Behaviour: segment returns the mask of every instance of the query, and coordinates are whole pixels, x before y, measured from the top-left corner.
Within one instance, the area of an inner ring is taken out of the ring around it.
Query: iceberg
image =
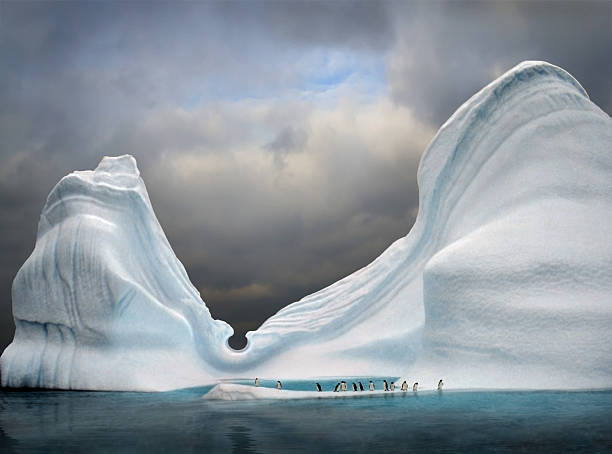
[[[159,391],[213,383],[223,378],[258,376],[289,378],[394,374],[432,387],[442,377],[450,388],[592,388],[612,386],[612,123],[610,117],[590,101],[582,86],[563,69],[545,62],[524,62],[502,75],[467,101],[441,128],[424,153],[419,166],[419,213],[412,229],[367,266],[337,282],[282,309],[247,336],[247,347],[237,352],[226,343],[234,330],[226,323],[213,318],[169,244],[157,220],[135,162],[131,156],[105,157],[94,171],[76,171],[63,178],[50,193],[41,215],[35,247],[13,281],[14,340],[0,357],[2,386],[74,389]],[[231,398],[232,388],[216,388]]]
[[[35,248],[15,277],[13,284],[13,311],[16,327],[14,342],[3,353],[1,361],[3,386],[78,389],[165,389],[170,384],[180,387],[211,379],[215,361],[212,346],[223,349],[224,339],[233,332],[227,324],[213,319],[171,248],[156,218],[134,159],[128,155],[114,158],[104,158],[94,171],[76,171],[63,178],[51,192],[41,214]]]

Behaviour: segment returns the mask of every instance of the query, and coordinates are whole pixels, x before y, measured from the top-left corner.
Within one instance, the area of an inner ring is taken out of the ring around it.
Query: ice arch
[[[331,375],[422,375],[432,380],[440,374],[456,386],[557,387],[609,387],[612,383],[612,132],[611,119],[589,100],[581,86],[566,71],[544,62],[525,62],[514,68],[474,95],[444,124],[423,155],[419,168],[420,208],[414,228],[369,265],[330,286],[282,309],[248,337],[248,346],[238,353],[226,345],[233,329],[224,322],[213,319],[170,246],[156,217],[132,156],[105,157],[94,171],[76,171],[63,178],[50,193],[41,216],[35,249],[19,271],[13,283],[13,310],[17,334],[1,358],[2,385],[74,389],[163,390],[207,383],[223,377],[258,375],[297,377]]]

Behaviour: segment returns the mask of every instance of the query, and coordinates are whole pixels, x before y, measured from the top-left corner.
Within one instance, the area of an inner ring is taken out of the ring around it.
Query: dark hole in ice
[[[235,333],[235,334],[231,336],[228,340],[229,345],[232,349],[236,350],[240,350],[247,346],[247,340],[244,334],[242,333]]]

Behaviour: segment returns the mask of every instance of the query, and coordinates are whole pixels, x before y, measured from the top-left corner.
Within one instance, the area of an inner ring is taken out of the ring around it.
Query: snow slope
[[[590,102],[579,84],[561,69],[542,63],[523,63],[488,86],[466,103],[440,130],[420,164],[420,182],[429,182],[428,173],[440,175],[430,193],[439,193],[432,225],[434,250],[423,271],[423,294],[426,317],[423,354],[409,372],[429,381],[444,375],[447,382],[460,387],[579,388],[612,386],[612,124],[610,117]],[[452,176],[439,169],[441,149],[450,151],[444,167],[452,169]]]
[[[74,172],[58,182],[43,209],[35,250],[20,270],[13,284],[13,309],[18,332],[0,360],[3,385],[68,388],[161,390],[206,383],[222,377],[263,375],[286,378],[351,375],[406,375],[410,380],[435,383],[442,376],[449,387],[578,388],[612,387],[612,121],[588,97],[579,84],[562,69],[543,62],[525,62],[514,68],[473,96],[444,124],[423,155],[419,168],[420,205],[415,227],[368,266],[322,290],[284,308],[248,336],[248,346],[237,353],[226,345],[233,329],[212,318],[171,249],[157,221],[132,157],[104,158],[95,171]]]
[[[74,172],[62,179],[51,192],[41,214],[35,249],[19,271],[13,283],[13,310],[16,326],[15,339],[3,354],[1,360],[3,385],[79,389],[162,389],[185,386],[212,380],[215,354],[211,349],[221,350],[232,329],[223,322],[213,320],[195,288],[191,284],[182,265],[175,256],[155,216],[134,159],[128,155],[115,158],[104,158],[95,170]]]

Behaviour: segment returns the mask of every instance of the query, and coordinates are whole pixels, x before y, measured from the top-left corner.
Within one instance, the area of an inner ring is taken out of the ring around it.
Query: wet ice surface
[[[176,452],[187,451],[210,452],[484,452],[608,452],[612,447],[612,391],[571,392],[475,391],[452,392],[396,393],[360,399],[298,400],[231,402],[204,401],[200,398],[211,388],[201,388],[165,393],[72,392],[56,391],[36,392],[0,391],[0,452],[110,452]]]
[[[355,376],[351,377],[326,377],[307,380],[282,380],[282,390],[307,391],[316,391],[315,383],[319,383],[322,387],[322,391],[332,391],[337,383],[343,380],[347,383],[348,390],[352,391],[351,385],[353,382],[358,385],[359,381],[367,391],[370,379],[375,383],[375,389],[379,390],[383,390],[383,380],[387,380],[388,384],[395,382],[398,388],[401,383],[398,383],[399,377],[372,377]],[[272,388],[276,388],[276,379],[262,377],[258,379],[260,387]],[[254,379],[244,379],[228,380],[225,382],[245,385],[253,385]]]

